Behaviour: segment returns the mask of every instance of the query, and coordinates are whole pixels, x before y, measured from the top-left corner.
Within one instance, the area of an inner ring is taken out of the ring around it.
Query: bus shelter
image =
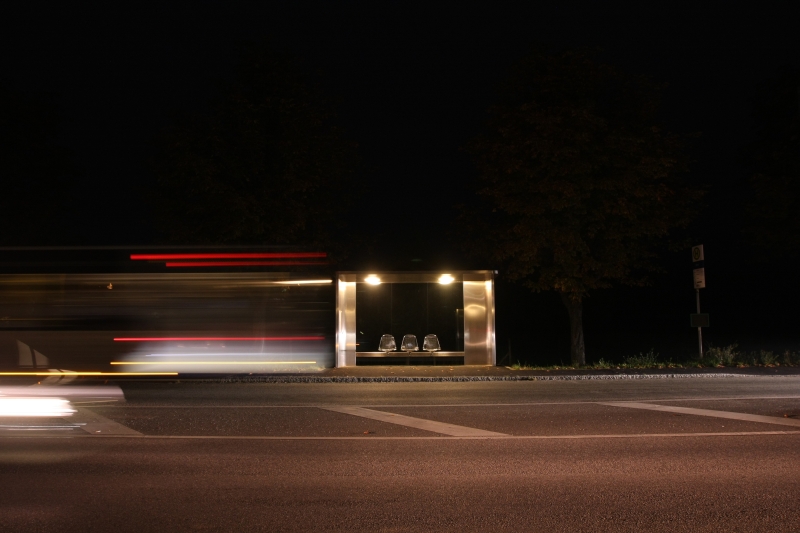
[[[464,365],[496,365],[494,272],[489,270],[425,272],[384,272],[378,271],[338,272],[336,278],[336,332],[335,361],[336,367],[356,366],[358,359],[398,357],[463,357]],[[412,341],[417,349],[409,348]]]

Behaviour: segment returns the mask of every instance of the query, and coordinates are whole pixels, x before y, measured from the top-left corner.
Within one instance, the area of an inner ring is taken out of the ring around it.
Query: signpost
[[[702,327],[709,327],[709,314],[701,314],[700,299],[700,289],[706,287],[704,265],[704,254],[703,245],[699,245],[692,248],[692,254],[694,281],[694,285],[696,292],[696,300],[697,314],[690,316],[690,323],[692,327],[697,327],[698,335],[699,356],[702,360],[703,355],[702,332]]]

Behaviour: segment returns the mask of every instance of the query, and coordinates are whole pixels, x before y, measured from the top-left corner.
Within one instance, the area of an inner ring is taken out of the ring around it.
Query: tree
[[[182,116],[159,140],[159,153],[154,163],[158,182],[153,197],[157,218],[167,240],[174,243],[245,244],[298,244],[328,247],[332,242],[348,198],[353,195],[349,187],[357,164],[355,144],[344,140],[339,130],[331,124],[332,113],[328,111],[319,90],[303,78],[293,60],[262,43],[251,43],[243,46],[234,81],[223,86],[208,112]]]
[[[800,250],[800,170],[800,70],[789,70],[760,86],[755,101],[755,139],[743,151],[745,165],[751,173],[750,181],[751,193],[748,205],[749,223],[745,231],[745,236],[751,245],[758,249],[759,253],[753,255],[765,260],[772,260],[784,256],[796,256]]]
[[[701,191],[682,185],[678,177],[687,167],[679,138],[663,131],[656,123],[659,104],[659,89],[645,78],[628,75],[594,60],[590,53],[575,51],[552,53],[539,49],[523,60],[503,87],[499,103],[490,109],[487,131],[470,146],[479,170],[479,194],[493,212],[487,216],[483,242],[473,241],[478,246],[485,246],[495,261],[504,265],[510,278],[520,280],[533,291],[558,290],[570,316],[572,364],[585,365],[582,310],[583,301],[592,290],[611,287],[617,284],[644,285],[656,267],[653,261],[672,229],[689,224],[692,204],[701,197]]]

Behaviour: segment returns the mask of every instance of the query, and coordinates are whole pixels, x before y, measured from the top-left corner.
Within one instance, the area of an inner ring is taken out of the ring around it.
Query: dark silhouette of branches
[[[341,230],[341,214],[353,194],[351,185],[357,164],[356,145],[346,140],[332,122],[333,118],[318,88],[302,75],[295,61],[263,43],[251,43],[243,46],[234,81],[221,88],[208,113],[185,115],[161,136],[155,168],[159,184],[153,196],[159,223],[167,241],[175,243],[276,244],[298,244],[328,247],[334,244],[336,232]]]
[[[785,256],[796,256],[800,250],[800,170],[800,69],[786,72],[760,86],[755,101],[756,138],[744,151],[744,161],[751,174],[750,182],[752,195],[747,207],[750,222],[745,230],[745,239],[760,252],[754,255],[767,261]]]
[[[7,245],[35,245],[59,243],[67,234],[68,220],[71,204],[71,188],[75,174],[74,162],[71,152],[59,143],[58,136],[61,123],[55,104],[47,96],[23,93],[0,85],[0,182],[2,186],[0,197],[0,221],[2,228],[0,243]]]
[[[629,75],[596,61],[591,53],[576,51],[553,53],[538,49],[519,64],[504,85],[499,102],[491,108],[486,133],[470,145],[480,172],[479,193],[492,210],[473,242],[488,251],[495,263],[503,264],[508,274],[535,291],[558,290],[571,318],[573,365],[585,364],[581,302],[591,291],[620,284],[642,285],[648,282],[648,275],[656,269],[655,259],[673,229],[686,226],[702,193],[683,184],[679,177],[688,168],[680,139],[658,127],[659,88],[647,78]]]

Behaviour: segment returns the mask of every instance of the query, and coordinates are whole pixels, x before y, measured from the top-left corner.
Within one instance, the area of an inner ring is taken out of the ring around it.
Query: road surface
[[[539,382],[293,384],[121,383],[125,398],[72,398],[75,415],[61,418],[0,417],[0,531],[570,531],[734,531],[798,532],[800,523],[800,377],[739,377],[616,381]]]

